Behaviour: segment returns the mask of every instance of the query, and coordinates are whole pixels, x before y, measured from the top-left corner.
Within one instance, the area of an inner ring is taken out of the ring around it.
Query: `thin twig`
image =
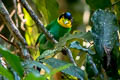
[[[63,50],[65,50],[65,51],[70,59],[70,61],[75,65],[73,66],[77,66],[77,65],[74,60],[72,54],[71,50],[66,47],[64,47]]]
[[[5,37],[1,34],[0,33],[0,38],[1,38],[8,43],[12,45],[17,48],[18,48],[17,45],[11,42]]]
[[[15,10],[13,9],[10,14],[11,19],[14,14],[15,14]]]
[[[4,25],[3,23],[0,27],[0,32],[3,30],[4,26]]]
[[[24,16],[20,2],[18,0],[17,4],[18,2],[17,9],[17,14],[21,21],[20,29],[21,28],[24,32],[25,30],[25,29],[24,25],[26,21],[24,18]]]
[[[18,27],[18,23],[17,10],[17,2],[18,1],[14,0],[13,1],[15,12],[14,18],[15,18],[16,27]]]

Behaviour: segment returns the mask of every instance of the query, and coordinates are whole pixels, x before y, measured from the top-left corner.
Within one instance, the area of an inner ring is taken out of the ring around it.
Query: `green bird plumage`
[[[54,38],[58,41],[61,36],[62,38],[65,34],[70,32],[71,31],[72,23],[72,17],[71,13],[67,12],[63,14],[62,14],[56,19],[49,24],[47,25],[46,29],[52,34]],[[36,46],[39,42],[40,46],[40,54],[42,54],[44,50],[49,49],[50,49],[54,48],[54,44],[48,40],[47,39],[45,35],[46,34],[41,33],[38,38],[36,44]]]

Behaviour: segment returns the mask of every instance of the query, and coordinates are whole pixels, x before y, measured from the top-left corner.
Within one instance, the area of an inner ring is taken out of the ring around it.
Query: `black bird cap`
[[[64,15],[64,18],[68,18],[66,19],[71,20],[72,18],[72,16],[70,12],[66,12],[62,14],[61,14],[59,18],[60,20]]]

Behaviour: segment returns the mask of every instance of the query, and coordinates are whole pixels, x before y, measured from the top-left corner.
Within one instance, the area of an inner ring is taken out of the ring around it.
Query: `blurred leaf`
[[[42,53],[37,59],[38,60],[44,58],[48,56],[53,55],[56,50],[55,49],[53,50],[47,50]]]
[[[111,6],[111,4],[110,0],[96,0],[98,1],[94,0],[86,0],[87,4],[92,8],[90,9],[104,9]]]
[[[46,78],[42,76],[39,75],[41,74],[36,75],[32,73],[31,73],[27,74],[27,75],[24,80],[46,80]]]
[[[47,21],[47,24],[50,23],[50,22],[58,17],[58,4],[56,0],[33,0],[33,3],[34,1],[37,6],[40,12],[42,13],[45,24]],[[44,20],[44,18],[45,18],[45,19]]]
[[[68,40],[75,39],[75,38],[79,39],[83,39],[87,41],[91,41],[92,40],[92,36],[91,32],[85,32],[87,33],[83,32],[85,33],[79,32],[78,33],[72,34],[67,34],[63,37],[59,39],[59,41],[56,45],[57,50],[58,49],[61,49],[66,43]]]
[[[119,0],[111,0],[112,3],[116,5],[113,6],[114,7],[114,10],[116,12],[117,18],[119,23],[120,23],[120,1]],[[116,3],[116,4],[115,3]]]
[[[83,48],[78,41],[75,41],[70,44],[70,48],[74,48],[80,50],[87,52],[92,55],[95,54],[91,49]]]
[[[7,61],[11,66],[19,75],[21,78],[23,75],[23,69],[21,65],[19,57],[13,54],[10,53],[12,52],[10,52],[4,48],[3,49],[1,45],[0,48],[0,54],[2,54],[2,55]]]
[[[48,17],[46,6],[45,0],[32,0],[36,5],[38,9],[42,15],[43,19],[42,17],[43,20],[42,20],[44,24],[47,24],[49,22]]]
[[[0,75],[4,76],[10,80],[14,80],[13,76],[8,70],[4,68],[0,65]]]
[[[59,10],[58,6],[59,8],[57,1],[58,0],[45,0],[46,4],[46,8],[48,12],[48,16],[49,22],[50,22],[58,17],[58,8]],[[54,15],[53,16],[53,14],[54,14]]]
[[[113,48],[117,39],[118,39],[118,33],[117,35],[118,26],[115,14],[111,12],[107,11],[105,11],[100,9],[96,11],[95,11],[91,19],[91,20],[93,24],[92,30],[95,48],[98,55],[102,57],[104,54],[104,50],[106,47],[109,51],[110,53]]]
[[[28,68],[29,69],[30,68],[31,70],[34,66],[44,69],[47,73],[51,73],[50,72],[49,68],[42,64],[42,63],[35,61],[27,61],[25,64],[24,68]]]
[[[83,71],[79,68],[75,66],[70,66],[70,67],[61,71],[62,72],[67,74],[72,75],[81,79],[82,80],[83,80],[85,76],[84,75],[84,71]],[[54,68],[60,68],[58,67],[63,66],[69,63],[53,58],[49,58],[51,59],[44,60],[42,61],[48,64]],[[53,64],[54,64],[54,65],[53,66]]]

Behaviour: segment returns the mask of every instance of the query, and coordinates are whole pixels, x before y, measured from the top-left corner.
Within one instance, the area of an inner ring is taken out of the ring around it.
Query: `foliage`
[[[104,9],[111,6],[111,4],[110,0],[100,0],[96,1],[92,0],[86,0],[86,2],[90,5],[91,9]],[[104,4],[103,5],[103,3],[104,3]],[[101,6],[101,4],[102,4],[102,5]]]
[[[16,48],[14,45],[9,45],[10,42],[6,43],[5,41],[0,38],[0,80],[2,79],[7,80],[5,79],[12,80],[63,80],[61,75],[63,75],[69,79],[67,80],[116,80],[120,79],[120,63],[119,36],[120,12],[120,5],[119,7],[120,1],[118,0],[31,0],[32,6],[33,9],[37,10],[40,17],[40,19],[45,26],[55,19],[59,16],[59,13],[61,13],[65,11],[70,11],[73,15],[74,20],[73,23],[73,28],[71,32],[72,33],[67,34],[60,38],[58,42],[53,49],[46,50],[40,55],[39,49],[39,45],[35,46],[36,40],[38,36],[38,35],[43,33],[38,31],[38,27],[32,19],[27,11],[23,7],[23,11],[21,14],[25,16],[24,17],[25,21],[26,21],[24,26],[25,30],[23,31],[20,29],[21,32],[24,36],[28,44],[28,48],[30,52],[30,54],[33,59],[34,60],[29,60],[25,58],[18,55],[17,49],[21,48],[22,45]],[[72,53],[72,55],[74,59],[78,66],[74,66],[71,62],[67,54],[61,54],[65,52],[61,50],[65,47],[66,47],[70,49]],[[8,29],[0,27],[0,34],[7,37],[8,41],[12,41],[11,34],[7,33],[5,35],[5,32],[9,32]],[[13,3],[9,4],[5,2],[10,0],[3,0],[4,4],[6,5],[9,12],[11,12],[11,8],[7,6],[12,6],[13,8]],[[22,22],[21,17],[18,18],[18,22],[19,26]],[[81,19],[85,17],[89,22],[86,23]],[[15,43],[19,44],[21,43],[16,40],[12,42]],[[14,22],[16,22],[17,18],[13,18]],[[3,24],[1,20],[0,21],[0,25],[2,25]],[[85,31],[89,28],[90,28],[89,31]],[[18,12],[20,7],[22,8],[21,5],[18,9]],[[57,78],[54,77],[57,75]],[[5,63],[7,64],[3,64],[3,62]],[[58,73],[61,72],[61,74]],[[64,6],[63,8],[61,7]],[[63,79],[66,80],[68,79]]]
[[[18,56],[16,56],[10,53],[9,51],[5,50],[6,49],[0,46],[0,55],[1,53],[4,58],[5,58],[8,63],[9,65],[10,63],[10,65],[19,75],[21,78],[23,75],[23,69],[20,63],[20,58],[19,60]]]
[[[10,80],[14,80],[13,76],[8,70],[4,68],[0,65],[0,74],[4,76]]]

